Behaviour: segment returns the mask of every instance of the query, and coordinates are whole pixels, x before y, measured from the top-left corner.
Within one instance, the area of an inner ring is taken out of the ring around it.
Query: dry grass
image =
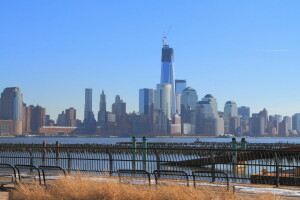
[[[275,196],[270,194],[258,195],[240,195],[225,191],[221,188],[214,189],[206,187],[195,189],[193,187],[189,187],[178,185],[162,185],[157,187],[153,186],[139,186],[125,183],[93,181],[84,179],[80,177],[72,178],[67,178],[69,177],[54,181],[52,186],[47,189],[37,185],[33,185],[29,186],[23,185],[18,186],[17,190],[13,191],[10,196],[12,200],[84,200],[94,200],[98,199],[105,200],[179,200],[226,200],[230,199],[237,200],[243,199],[268,200],[279,199]]]

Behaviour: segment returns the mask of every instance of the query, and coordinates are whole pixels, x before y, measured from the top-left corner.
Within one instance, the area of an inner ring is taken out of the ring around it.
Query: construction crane
[[[162,39],[162,42],[163,46],[168,45],[166,44],[167,36],[169,33],[172,27],[171,25],[166,33],[164,32]]]

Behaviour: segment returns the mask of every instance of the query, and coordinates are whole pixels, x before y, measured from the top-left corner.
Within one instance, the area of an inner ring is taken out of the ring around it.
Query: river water
[[[85,138],[77,137],[13,137],[11,138],[0,138],[0,143],[23,143],[27,144],[36,143],[42,143],[44,139],[49,144],[54,143],[57,141],[63,144],[77,144],[75,143],[82,144],[86,143],[109,144],[114,144],[118,142],[130,142],[132,138],[95,138],[83,137]],[[176,138],[167,138],[163,137],[161,138],[148,138],[148,142],[158,142],[191,143],[197,140],[205,142],[230,142],[232,138],[184,138],[180,137]],[[300,138],[246,138],[246,141],[250,143],[295,143],[300,144]],[[138,143],[142,141],[141,138],[137,138]],[[237,138],[238,143],[242,138]]]

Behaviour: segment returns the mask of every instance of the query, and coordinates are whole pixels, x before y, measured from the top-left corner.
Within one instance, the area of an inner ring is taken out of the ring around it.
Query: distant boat
[[[236,137],[234,135],[230,134],[223,134],[225,135],[220,135],[214,138],[231,138]]]

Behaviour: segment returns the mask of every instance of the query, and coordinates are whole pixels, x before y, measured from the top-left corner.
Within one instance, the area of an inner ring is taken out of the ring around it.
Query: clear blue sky
[[[22,89],[25,104],[38,104],[45,107],[52,118],[56,119],[58,113],[71,106],[77,109],[79,118],[83,117],[84,99],[84,88],[93,88],[93,100],[94,114],[99,110],[99,95],[103,88],[107,96],[107,105],[110,111],[115,95],[119,94],[127,104],[127,111],[138,110],[138,88],[154,88],[160,78],[161,36],[172,26],[167,42],[175,49],[175,78],[187,80],[188,85],[196,89],[200,98],[209,92],[216,97],[219,105],[219,110],[223,110],[226,100],[235,100],[239,106],[244,105],[251,107],[251,112],[257,112],[265,107],[273,114],[291,115],[300,111],[300,55],[300,1],[267,0],[187,1],[150,1],[145,0],[127,1],[106,1],[46,0],[40,1],[0,0],[0,90],[12,86],[18,86]]]

